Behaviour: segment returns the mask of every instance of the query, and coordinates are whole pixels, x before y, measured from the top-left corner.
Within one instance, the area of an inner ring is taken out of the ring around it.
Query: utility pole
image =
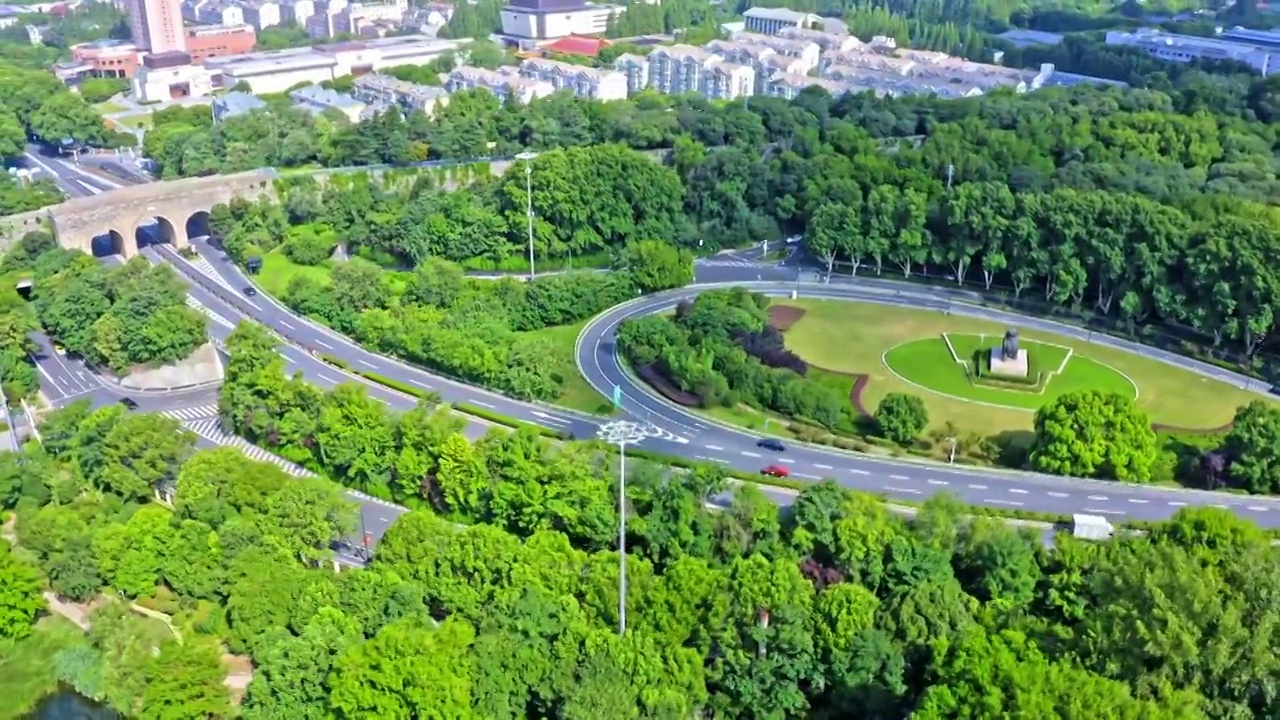
[[[532,172],[531,161],[537,157],[537,153],[529,152],[524,152],[516,155],[516,158],[524,161],[525,165],[526,185],[526,204],[528,247],[529,260],[530,266],[529,277],[531,281],[535,276],[534,240],[531,178]]]

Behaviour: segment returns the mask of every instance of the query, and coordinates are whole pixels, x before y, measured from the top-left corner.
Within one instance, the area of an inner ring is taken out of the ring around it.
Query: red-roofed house
[[[596,57],[605,48],[611,45],[609,41],[602,38],[588,37],[572,35],[541,46],[544,51],[566,55],[573,55],[589,57]]]

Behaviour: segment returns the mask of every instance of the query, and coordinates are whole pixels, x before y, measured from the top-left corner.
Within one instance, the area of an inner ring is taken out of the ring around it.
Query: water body
[[[45,698],[32,713],[27,716],[27,720],[121,720],[121,715],[103,705],[78,694],[69,689],[63,689],[58,692]]]

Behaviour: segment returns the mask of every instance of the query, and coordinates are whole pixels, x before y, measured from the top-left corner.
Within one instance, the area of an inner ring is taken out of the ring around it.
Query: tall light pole
[[[626,560],[626,534],[625,449],[628,444],[636,444],[656,434],[653,428],[636,422],[622,420],[605,423],[597,430],[597,435],[602,441],[619,447],[619,539],[618,543],[619,555],[619,634],[624,636],[626,628],[627,591]]]
[[[527,202],[526,209],[529,260],[530,266],[529,276],[531,280],[535,277],[533,217],[531,182],[532,169],[531,162],[537,157],[537,153],[529,152],[523,152],[516,155],[516,159],[524,160],[526,180],[526,198]]]

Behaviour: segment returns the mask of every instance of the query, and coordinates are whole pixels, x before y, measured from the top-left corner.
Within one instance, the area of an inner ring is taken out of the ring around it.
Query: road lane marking
[[[981,502],[991,504],[1020,507],[1025,504],[1021,502],[999,499],[985,499]]]
[[[1105,496],[1095,495],[1090,495],[1087,499],[1095,501],[1106,501],[1109,499]]]
[[[1213,504],[1209,506],[1212,507],[1220,509],[1229,509],[1228,505],[1219,503],[1217,504]]]
[[[971,489],[980,490],[984,490],[988,489],[988,486],[980,484],[969,484],[967,487]]]
[[[890,475],[890,479],[898,481],[906,481],[912,479],[908,477],[901,475]]]
[[[1187,506],[1187,502],[1177,501],[1168,501],[1168,505],[1172,506],[1179,507]]]
[[[362,359],[361,359],[357,361],[363,365],[370,368],[375,369],[376,369],[376,366]]]
[[[889,492],[894,492],[912,494],[921,494],[921,491],[916,489],[899,488],[890,486],[884,486],[882,489]]]
[[[801,473],[794,473],[793,476],[796,477],[814,480],[822,479],[818,476],[809,474]]]
[[[723,451],[724,449],[723,447],[712,445],[705,445],[706,449],[714,451]]]
[[[1128,514],[1124,511],[1120,510],[1116,510],[1092,508],[1084,508],[1083,511],[1089,514],[1116,515],[1123,515]]]
[[[340,381],[339,381],[318,373],[316,376],[325,381],[336,384],[340,384]]]
[[[757,453],[745,451],[742,451],[740,454],[747,457],[759,458],[761,455]]]
[[[1128,502],[1136,504],[1147,504],[1149,501],[1145,499],[1137,498],[1128,498]]]
[[[278,322],[285,327],[291,329],[296,329],[293,325],[286,321],[282,319]]]
[[[482,401],[473,399],[471,402],[476,405],[490,409],[496,409],[495,405]]]
[[[870,475],[870,472],[868,471],[856,469],[852,469],[848,471],[853,474],[860,475]]]
[[[1027,490],[1019,488],[1008,488],[1008,492],[1016,494],[1027,494],[1028,492]]]
[[[1048,496],[1058,498],[1069,498],[1069,493],[1053,492],[1052,491],[1047,493]]]
[[[814,464],[814,467],[821,469],[829,470],[833,469],[833,467],[829,465],[821,464]]]
[[[779,462],[781,463],[788,464],[793,464],[796,462],[792,459],[786,458],[779,458]]]
[[[315,342],[322,347],[332,350],[333,348],[332,346],[317,338]]]
[[[1246,509],[1251,511],[1258,512],[1264,512],[1268,511],[1268,508],[1263,506],[1258,506],[1247,506]]]
[[[931,485],[942,486],[949,485],[948,481],[939,480],[935,479],[928,479],[927,482]]]

